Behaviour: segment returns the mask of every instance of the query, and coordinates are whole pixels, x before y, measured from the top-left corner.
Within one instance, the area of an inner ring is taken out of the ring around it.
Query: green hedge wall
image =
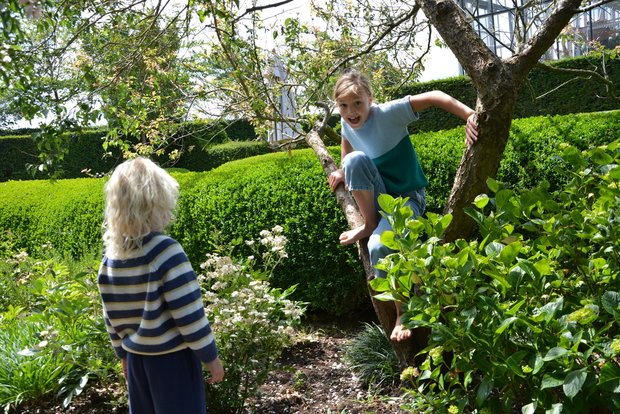
[[[258,237],[260,230],[282,225],[289,240],[288,251],[289,257],[273,275],[275,285],[283,288],[298,283],[297,298],[312,303],[313,307],[339,314],[354,310],[367,300],[355,247],[338,245],[338,236],[346,227],[346,222],[330,190],[318,161],[310,149],[292,151],[292,156],[282,153],[267,154],[227,163],[209,172],[172,173],[182,186],[177,220],[169,233],[183,244],[194,265],[198,266],[213,246],[240,238],[245,240]],[[103,207],[102,192],[103,179],[73,179],[55,181],[14,181],[0,184],[0,233],[10,231],[21,238],[21,247],[33,251],[49,240],[60,251],[78,255],[101,248],[100,227]],[[554,186],[560,185],[554,169],[563,167],[555,156],[559,142],[568,142],[580,148],[601,145],[620,137],[620,111],[601,113],[539,117],[514,121],[510,140],[497,178],[518,187],[526,187],[547,178]],[[463,151],[463,128],[454,130],[420,134],[412,137],[430,182],[428,190],[429,211],[440,211],[450,190],[456,168]],[[339,153],[338,147],[331,147],[332,153],[337,157]]]
[[[258,141],[227,141],[223,143],[214,145],[206,139],[199,136],[188,135],[184,140],[186,147],[193,146],[193,150],[187,152],[176,162],[175,167],[196,171],[207,171],[232,160],[272,152],[266,142]],[[110,148],[110,156],[102,157],[103,150],[101,145],[106,133],[104,130],[96,130],[77,134],[68,134],[68,151],[61,166],[63,171],[60,178],[74,178],[85,177],[83,169],[90,169],[92,174],[108,172],[123,160],[120,151],[114,148]],[[3,161],[0,165],[0,181],[33,179],[32,175],[27,171],[26,164],[34,164],[38,162],[36,145],[31,138],[20,136],[5,136],[0,138],[0,151],[3,155]],[[165,165],[168,161],[163,157],[157,160]],[[44,178],[42,174],[36,174],[34,178]]]
[[[604,99],[597,96],[609,96],[603,84],[595,80],[579,79],[538,100],[533,100],[533,95],[538,96],[555,88],[575,77],[570,75],[554,73],[543,69],[534,68],[519,88],[514,118],[524,118],[543,115],[555,115],[602,111],[620,109],[620,103],[611,99]],[[476,102],[476,93],[468,77],[463,76],[404,86],[393,94],[395,98],[408,95],[413,95],[433,90],[440,90],[454,96],[474,109]],[[433,131],[450,129],[462,124],[462,120],[444,111],[434,108],[430,108],[422,112],[420,120],[410,125],[411,134],[421,131]],[[601,66],[601,59],[594,57],[579,57],[552,62],[551,65],[563,68],[592,70]],[[620,95],[620,59],[606,61],[606,69],[610,79],[615,85],[615,94]]]

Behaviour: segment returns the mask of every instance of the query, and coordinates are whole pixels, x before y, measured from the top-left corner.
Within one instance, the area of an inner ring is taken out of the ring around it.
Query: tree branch
[[[557,37],[570,21],[577,11],[577,7],[581,4],[581,0],[561,0],[556,7],[544,21],[533,36],[524,46],[521,51],[507,60],[509,64],[513,65],[515,77],[517,81],[523,79],[532,67],[537,63],[539,58],[552,46]]]
[[[597,3],[593,4],[592,4],[586,7],[582,8],[576,10],[576,13],[581,13],[589,11],[596,8],[612,2],[616,0],[603,0]]]

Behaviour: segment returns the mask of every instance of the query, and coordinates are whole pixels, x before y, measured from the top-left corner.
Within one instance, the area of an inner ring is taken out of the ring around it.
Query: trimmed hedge
[[[606,144],[620,137],[620,111],[612,111],[581,114],[536,117],[513,120],[509,140],[496,178],[517,188],[531,188],[544,180],[550,181],[552,191],[564,183],[555,168],[562,168],[558,148],[559,143],[568,143],[580,149]],[[421,133],[411,136],[422,166],[429,180],[427,191],[427,211],[441,212],[452,187],[457,168],[464,151],[464,126],[452,130]]]
[[[68,151],[61,166],[63,172],[60,178],[75,178],[86,177],[82,170],[89,169],[91,174],[106,173],[123,161],[121,152],[115,148],[109,148],[110,156],[102,157],[103,150],[101,145],[107,131],[103,130],[95,130],[77,134],[68,134]],[[260,141],[231,141],[220,144],[211,145],[209,141],[199,137],[189,136],[183,140],[186,147],[193,146],[192,150],[185,153],[176,163],[175,167],[198,171],[207,171],[232,160],[272,152],[267,143]],[[34,164],[38,162],[36,145],[31,138],[20,136],[6,136],[0,138],[0,151],[3,155],[4,160],[0,165],[0,181],[33,179],[32,175],[26,170],[26,164]],[[164,165],[168,162],[165,158],[161,157],[158,161]],[[43,174],[37,173],[34,178],[44,178]]]
[[[314,307],[338,314],[354,310],[367,299],[362,270],[353,246],[339,246],[337,237],[347,226],[314,153],[307,149],[293,151],[292,156],[282,153],[268,154],[228,163],[208,172],[172,173],[182,186],[177,221],[169,232],[182,243],[196,267],[219,243],[226,244],[236,239],[245,240],[258,237],[260,230],[282,225],[289,242],[287,249],[289,257],[274,273],[272,280],[277,287],[285,287],[299,283],[295,298],[307,301]],[[55,181],[31,181],[0,183],[0,231],[11,231],[19,237],[20,248],[35,250],[49,240],[60,251],[78,255],[101,248],[100,228],[103,208],[102,179],[75,179]],[[554,169],[563,167],[556,157],[558,143],[567,142],[580,148],[605,144],[620,136],[620,111],[613,112],[534,118],[514,121],[510,140],[497,178],[516,186],[527,187],[546,178],[555,186],[560,184]],[[463,127],[454,130],[420,134],[412,137],[430,182],[427,194],[429,211],[440,211],[453,182],[455,169],[463,153]],[[340,150],[332,146],[332,154],[337,158]],[[242,242],[237,248],[248,249]]]
[[[618,101],[600,98],[597,96],[608,96],[602,83],[592,79],[580,79],[567,85],[540,99],[534,100],[532,94],[539,95],[552,90],[575,76],[556,73],[538,68],[534,68],[519,88],[514,118],[525,118],[544,115],[557,115],[611,110],[620,109]],[[404,86],[392,95],[397,98],[402,96],[413,95],[433,90],[440,90],[453,96],[470,106],[474,109],[476,102],[476,94],[468,76],[457,77]],[[454,128],[462,124],[462,120],[444,111],[433,108],[423,111],[420,121],[410,124],[410,133],[416,133],[422,131],[434,131]],[[586,56],[550,62],[550,65],[570,69],[585,69],[592,70],[601,66],[601,59],[594,56]],[[620,94],[620,59],[606,60],[606,69],[610,79],[614,83],[616,95]]]

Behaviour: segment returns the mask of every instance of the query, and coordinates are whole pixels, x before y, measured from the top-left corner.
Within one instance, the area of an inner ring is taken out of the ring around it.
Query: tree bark
[[[387,301],[380,301],[374,298],[375,293],[367,282],[375,277],[374,269],[371,264],[368,250],[365,241],[357,243],[358,253],[363,264],[368,292],[375,312],[382,327],[389,338],[396,321],[396,310],[393,302]],[[415,329],[412,338],[406,341],[400,342],[390,341],[398,359],[400,368],[403,369],[412,364],[414,356],[427,345],[427,331],[423,329]],[[316,154],[327,177],[334,171],[337,170],[337,166],[323,142],[322,138],[326,132],[330,134],[335,134],[329,127],[325,127],[329,132],[317,124],[305,137],[306,141]],[[350,228],[355,228],[363,224],[363,219],[351,194],[341,184],[335,191],[336,199],[343,211]]]

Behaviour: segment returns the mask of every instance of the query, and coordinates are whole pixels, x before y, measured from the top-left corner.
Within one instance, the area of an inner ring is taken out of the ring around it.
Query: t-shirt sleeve
[[[419,113],[414,112],[409,100],[411,96],[407,96],[381,105],[381,111],[383,112],[384,120],[388,123],[395,126],[397,125],[401,125],[405,126],[419,119]]]

